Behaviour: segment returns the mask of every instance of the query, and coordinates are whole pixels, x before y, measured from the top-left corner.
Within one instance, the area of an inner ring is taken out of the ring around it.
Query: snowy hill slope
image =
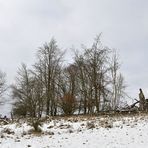
[[[29,147],[34,148],[88,148],[131,148],[148,148],[148,116],[144,115],[135,115],[137,116],[121,117],[82,117],[60,118],[53,119],[47,121],[43,123],[41,127],[43,133],[32,133],[31,131],[32,127],[22,120],[16,123],[5,125],[0,125],[0,148],[13,148],[11,147],[20,148],[25,148]]]

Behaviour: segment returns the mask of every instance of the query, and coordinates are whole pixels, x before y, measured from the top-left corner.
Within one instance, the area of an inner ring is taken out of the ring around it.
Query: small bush
[[[41,123],[39,119],[32,119],[32,121],[31,125],[34,129],[35,132],[37,132],[41,133],[42,131],[40,127],[38,126],[41,126]]]

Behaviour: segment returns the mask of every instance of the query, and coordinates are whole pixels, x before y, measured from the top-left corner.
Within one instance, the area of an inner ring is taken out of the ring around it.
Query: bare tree
[[[6,90],[6,74],[4,72],[0,71],[0,96],[4,95],[3,94]]]
[[[14,107],[13,105],[13,110],[14,114],[17,114],[26,116],[28,108],[30,108],[27,106],[31,104],[28,103],[29,93],[29,76],[27,68],[25,64],[22,64],[21,68],[19,68],[17,77],[16,78],[16,83],[12,85],[12,93],[13,97],[15,100]]]
[[[100,40],[100,36],[102,35],[99,35],[95,40],[91,48],[88,48],[84,47],[84,52],[81,54],[79,55],[76,51],[75,56],[75,63],[78,68],[77,78],[79,83],[78,83],[77,87],[79,88],[79,92],[78,96],[80,97],[80,103],[79,110],[84,110],[84,114],[87,113],[94,113],[96,109],[97,114],[102,108],[104,100],[106,100],[107,86],[109,83],[107,74],[109,70],[108,63],[108,56],[109,50],[108,48],[103,46]]]
[[[93,107],[91,103],[90,102],[92,101],[90,101],[92,97],[91,94],[92,90],[92,86],[91,84],[89,75],[88,70],[90,66],[87,63],[84,55],[83,54],[81,55],[77,52],[75,52],[75,64],[77,67],[77,76],[76,74],[77,80],[77,94],[79,102],[79,113],[85,113],[83,114],[90,113],[92,111],[92,107]]]
[[[86,49],[84,54],[86,58],[86,62],[89,67],[87,65],[87,69],[86,69],[89,76],[90,83],[91,89],[90,95],[91,101],[93,101],[92,99],[96,100],[95,101],[96,108],[97,114],[100,110],[101,100],[103,96],[105,87],[105,83],[104,79],[108,69],[106,65],[107,62],[109,49],[108,48],[103,46],[100,40],[100,34],[95,40],[93,44],[92,48],[88,49]]]
[[[125,91],[125,90],[127,86],[125,83],[125,80],[122,74],[120,72],[117,78],[117,89],[118,87],[117,91],[117,95],[118,99],[117,102],[117,106],[120,106],[121,100],[121,99],[125,99],[124,98],[127,94]]]
[[[118,59],[118,57],[116,51],[115,52],[114,50],[113,55],[110,68],[111,68],[111,77],[112,91],[111,89],[112,94],[111,99],[112,105],[112,109],[115,110],[119,107],[120,103],[120,99],[124,96],[125,92],[124,91],[126,86],[125,85],[124,79],[121,73],[119,72],[120,66]]]
[[[55,40],[54,39],[50,39],[52,40],[48,43],[45,43],[38,51],[37,55],[38,61],[35,65],[35,71],[42,76],[42,83],[45,91],[46,109],[46,115],[55,115],[57,111],[56,94],[57,85],[56,81],[57,81],[56,79],[59,74],[61,70],[61,63],[63,55],[63,54],[58,47]]]
[[[58,93],[59,97],[58,101],[59,107],[62,111],[64,114],[68,115],[74,113],[74,112],[76,109],[76,103],[77,89],[76,85],[77,87],[77,69],[76,65],[72,64],[70,64],[70,65],[63,69],[62,73],[59,76],[58,81],[59,79],[58,84],[58,88],[59,86]]]
[[[13,99],[14,97],[15,101],[13,108],[14,114],[18,114],[26,116],[27,115],[31,116],[32,117],[36,117],[38,112],[38,116],[41,116],[41,113],[43,109],[43,98],[42,94],[43,90],[42,85],[41,85],[39,80],[35,77],[34,76],[28,68],[27,70],[27,66],[24,64],[22,64],[22,66],[18,71],[18,75],[16,79],[16,83],[12,86]]]

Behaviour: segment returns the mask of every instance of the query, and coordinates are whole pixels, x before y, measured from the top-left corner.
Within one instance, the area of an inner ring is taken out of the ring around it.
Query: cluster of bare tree
[[[100,35],[95,39],[91,48],[83,47],[83,53],[75,52],[74,62],[68,66],[64,66],[63,61],[64,52],[59,49],[55,40],[53,39],[48,43],[46,43],[38,50],[37,55],[36,63],[32,67],[32,69],[28,69],[26,65],[22,64],[21,68],[19,68],[17,77],[16,82],[12,87],[13,93],[13,98],[15,99],[15,103],[13,109],[14,114],[35,117],[40,117],[44,114],[54,116],[60,114],[64,114],[69,115],[74,113],[81,114],[91,114],[98,113],[105,110],[116,110],[120,104],[120,100],[123,96],[125,87],[123,77],[119,71],[120,66],[118,61],[117,54],[110,49],[103,46],[100,40]]]

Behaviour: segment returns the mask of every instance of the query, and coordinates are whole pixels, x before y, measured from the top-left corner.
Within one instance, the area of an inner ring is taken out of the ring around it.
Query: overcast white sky
[[[35,54],[39,46],[40,46],[45,42],[50,40],[53,35],[61,48],[68,49],[74,45],[77,49],[82,44],[91,45],[92,42],[95,36],[101,32],[103,33],[102,40],[105,45],[111,48],[118,49],[121,58],[122,66],[122,70],[128,85],[127,91],[134,97],[137,97],[139,88],[141,87],[146,91],[148,91],[148,19],[148,0],[0,0],[0,68],[7,73],[8,80],[9,84],[15,77],[17,69],[21,62],[27,63],[29,65],[33,64]],[[68,55],[67,60],[72,58],[70,54]],[[145,92],[148,98],[148,93]]]

